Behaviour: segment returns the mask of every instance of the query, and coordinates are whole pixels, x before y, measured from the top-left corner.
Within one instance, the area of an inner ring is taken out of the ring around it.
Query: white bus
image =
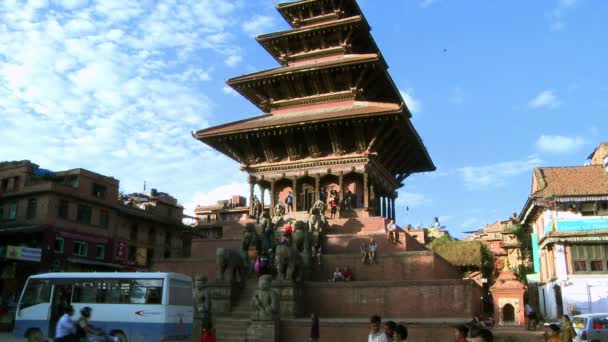
[[[72,305],[75,310],[74,320],[78,319],[80,309],[87,306],[93,309],[90,323],[120,338],[121,342],[152,341],[163,341],[171,339],[181,339],[190,337],[192,333],[193,312],[192,279],[185,275],[174,273],[161,273],[136,272],[132,273],[50,273],[31,276],[23,289],[16,312],[14,336],[25,337],[30,341],[43,341],[54,336],[56,323],[63,313],[65,306]]]

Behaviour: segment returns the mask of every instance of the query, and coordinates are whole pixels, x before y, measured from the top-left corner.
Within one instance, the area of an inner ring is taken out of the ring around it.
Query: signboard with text
[[[6,259],[24,261],[41,262],[41,248],[31,248],[27,247],[15,246],[8,245],[6,248]]]

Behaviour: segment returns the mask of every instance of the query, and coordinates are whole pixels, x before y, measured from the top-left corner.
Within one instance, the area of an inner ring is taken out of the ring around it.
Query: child
[[[467,338],[469,330],[466,326],[463,325],[455,327],[454,331],[455,339],[454,337],[454,342],[468,342]]]

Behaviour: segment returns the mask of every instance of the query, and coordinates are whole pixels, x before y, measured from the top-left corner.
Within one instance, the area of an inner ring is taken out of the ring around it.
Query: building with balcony
[[[30,161],[0,162],[0,295],[18,294],[28,275],[50,271],[112,271],[146,269],[154,258],[165,258],[182,255],[189,252],[189,240],[182,236],[182,226],[183,208],[169,195],[152,190],[149,194],[138,194],[124,195],[119,193],[119,180],[82,169],[54,172],[40,168]]]
[[[543,315],[549,318],[555,318],[567,313],[587,313],[608,311],[608,226],[608,174],[603,163],[604,155],[598,158],[598,153],[606,151],[604,143],[589,156],[594,160],[586,166],[574,167],[547,167],[535,168],[533,172],[531,193],[519,217],[522,223],[528,223],[532,228],[532,239],[534,274],[528,275],[529,284],[538,287],[538,304]]]

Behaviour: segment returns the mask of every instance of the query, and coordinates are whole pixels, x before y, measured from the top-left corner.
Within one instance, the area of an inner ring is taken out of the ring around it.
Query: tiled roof
[[[579,196],[604,195],[608,194],[608,175],[604,168],[600,165],[590,165],[592,166],[568,167],[551,167],[535,168],[534,173],[538,186],[538,190],[532,193],[531,198],[540,198],[570,196]]]
[[[361,116],[370,116],[386,114],[393,114],[402,110],[401,105],[392,103],[368,102],[355,102],[349,105],[329,108],[325,108],[311,111],[310,110],[274,115],[268,114],[230,123],[201,130],[196,133],[196,137],[200,139],[205,137],[239,132],[244,131],[274,128],[301,123],[310,123]]]
[[[376,61],[380,59],[379,55],[375,53],[370,54],[352,54],[337,56],[334,58],[321,61],[284,67],[284,66],[254,73],[232,78],[226,81],[230,85],[236,84],[242,82],[272,76],[284,75],[296,72],[305,71],[311,69],[325,68],[343,66],[352,64]]]

